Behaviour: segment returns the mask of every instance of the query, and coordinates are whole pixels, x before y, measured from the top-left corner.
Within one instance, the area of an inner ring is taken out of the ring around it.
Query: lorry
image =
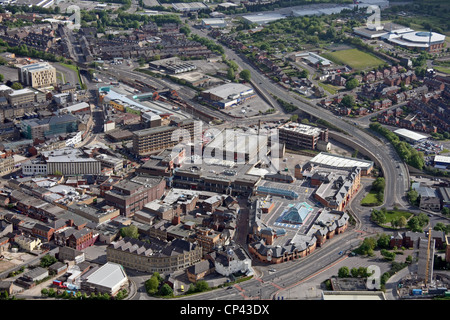
[[[59,280],[53,280],[53,285],[57,286],[56,287],[64,289],[68,287],[61,281]]]

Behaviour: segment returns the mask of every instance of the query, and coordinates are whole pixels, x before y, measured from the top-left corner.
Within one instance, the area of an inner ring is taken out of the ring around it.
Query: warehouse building
[[[413,143],[419,142],[427,139],[427,136],[423,135],[407,129],[402,128],[394,131],[394,133],[408,142]]]
[[[262,14],[264,13],[258,13],[260,14],[248,15],[242,16],[242,17],[244,21],[249,23],[250,24],[264,25],[277,20],[283,19],[287,16],[281,14],[273,13],[268,13]]]
[[[446,169],[450,167],[450,156],[448,156],[436,155],[434,158],[434,166],[439,168]]]
[[[374,165],[373,161],[365,160],[356,158],[346,157],[334,154],[326,153],[327,152],[322,152],[317,155],[309,161],[310,164],[317,165],[327,168],[345,169],[349,170],[355,167],[361,168],[361,175],[369,175],[372,170]]]
[[[208,9],[208,6],[205,4],[201,2],[191,2],[189,3],[172,3],[172,7],[177,11],[182,12],[194,12],[202,10]]]
[[[224,28],[227,26],[225,19],[219,18],[208,18],[206,19],[202,19],[202,27],[205,28],[211,29]]]
[[[6,98],[12,106],[22,105],[23,104],[35,102],[42,102],[46,101],[45,94],[39,91],[29,88],[25,88],[23,89],[8,91],[6,95]]]
[[[365,27],[358,27],[353,29],[353,32],[358,35],[369,39],[373,39],[380,38],[387,35],[391,32],[392,33],[400,34],[409,32],[414,31],[408,27],[393,23],[385,23],[387,24],[377,26],[373,25],[369,25]]]
[[[255,91],[250,87],[246,85],[238,83],[228,83],[223,85],[206,90],[201,93],[201,97],[209,102],[215,106],[223,109],[237,105],[242,103],[252,98],[256,97]]]
[[[119,291],[127,286],[129,281],[127,276],[122,266],[118,264],[112,262],[108,262],[100,267],[96,267],[92,269],[82,277],[81,289],[90,292],[95,292],[104,294],[108,294],[111,296],[115,296]]]
[[[172,74],[177,74],[192,71],[197,69],[196,65],[188,61],[184,61],[177,57],[172,57],[170,58],[169,58],[158,60],[153,61],[149,63],[149,65],[152,69],[159,70],[163,69]]]

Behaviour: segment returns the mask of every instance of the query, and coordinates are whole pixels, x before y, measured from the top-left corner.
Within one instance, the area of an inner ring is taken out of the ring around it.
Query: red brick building
[[[92,230],[85,228],[84,228],[70,235],[68,239],[67,246],[74,249],[78,250],[82,250],[94,244],[98,236],[98,234],[94,234]]]
[[[143,176],[139,176],[128,180],[123,180],[112,186],[112,190],[105,192],[105,199],[108,204],[119,208],[121,215],[128,217],[133,216],[135,212],[141,210],[144,206],[146,204],[156,199],[160,199],[164,193],[166,183],[163,178],[149,177]]]

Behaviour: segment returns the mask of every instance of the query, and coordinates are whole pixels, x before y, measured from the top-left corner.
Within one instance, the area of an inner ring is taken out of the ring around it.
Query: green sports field
[[[347,65],[356,70],[360,70],[371,69],[379,66],[385,63],[384,61],[370,54],[364,52],[357,49],[347,49],[349,50],[344,50],[327,53],[325,56],[334,62],[339,64],[343,64]]]

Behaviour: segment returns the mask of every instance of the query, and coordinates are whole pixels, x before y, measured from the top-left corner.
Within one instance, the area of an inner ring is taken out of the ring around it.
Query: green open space
[[[371,191],[362,199],[360,204],[366,206],[374,206],[379,205],[381,204],[378,199],[377,196],[377,192],[373,191]]]
[[[391,222],[396,220],[402,216],[404,216],[407,220],[413,215],[411,212],[399,210],[388,210],[386,213],[386,224],[388,224]]]
[[[76,72],[78,77],[79,84],[80,84],[81,86],[82,82],[79,70],[77,66],[75,65],[62,63],[58,63],[61,65]]]
[[[327,83],[317,82],[319,86],[320,86],[325,90],[329,92],[329,93],[334,95],[338,93],[340,88]]]
[[[450,67],[437,66],[433,66],[434,69],[440,72],[446,73],[450,74]]]
[[[344,50],[326,53],[323,55],[327,58],[339,64],[343,64],[347,65],[356,70],[360,70],[371,69],[379,66],[384,64],[384,61],[372,55],[357,49],[347,49],[349,50]]]

